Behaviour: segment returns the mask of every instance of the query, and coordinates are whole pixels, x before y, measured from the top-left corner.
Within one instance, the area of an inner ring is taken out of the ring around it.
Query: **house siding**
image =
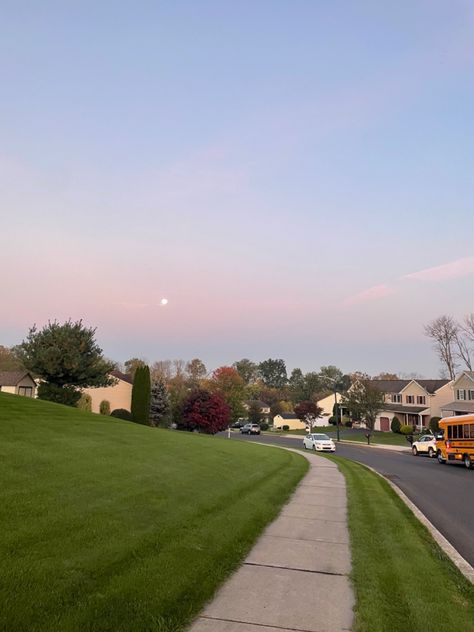
[[[100,403],[104,400],[109,401],[111,411],[121,408],[130,411],[131,409],[131,402],[132,384],[119,379],[117,384],[106,387],[92,388],[84,389],[83,393],[90,395],[92,402],[92,412],[96,413],[100,413]]]

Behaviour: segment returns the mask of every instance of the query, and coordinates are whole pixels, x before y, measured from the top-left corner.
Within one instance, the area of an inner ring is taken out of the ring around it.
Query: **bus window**
[[[473,439],[474,439],[474,424],[471,424],[470,427],[470,438]]]

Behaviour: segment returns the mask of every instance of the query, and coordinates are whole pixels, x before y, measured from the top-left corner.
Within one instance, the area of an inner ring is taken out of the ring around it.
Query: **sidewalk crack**
[[[348,575],[344,573],[331,572],[327,571],[321,571],[306,569],[292,567],[286,566],[281,566],[269,564],[256,563],[252,562],[244,562],[243,565],[246,566],[251,566],[271,568],[301,572],[326,575],[335,576],[339,576],[343,577]]]

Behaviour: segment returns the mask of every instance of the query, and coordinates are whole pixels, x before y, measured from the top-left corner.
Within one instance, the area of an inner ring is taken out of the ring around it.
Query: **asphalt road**
[[[338,444],[337,455],[369,465],[395,483],[425,515],[469,563],[474,567],[474,470],[469,471],[462,465],[440,465],[437,460],[422,456],[414,457],[409,453],[392,451],[345,444]],[[283,437],[241,435],[233,431],[232,438],[302,448],[302,440]]]

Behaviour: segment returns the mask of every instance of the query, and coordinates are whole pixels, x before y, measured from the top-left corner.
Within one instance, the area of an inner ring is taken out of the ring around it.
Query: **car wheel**
[[[435,455],[435,453],[432,447],[430,447],[428,451],[428,454],[429,458],[433,458]]]
[[[412,452],[413,456],[417,456],[418,455],[418,451],[416,447],[417,446],[413,446],[412,448]]]
[[[313,443],[313,448],[311,448],[315,451],[316,451],[316,447]]]
[[[438,463],[443,464],[445,464],[445,460],[443,459],[442,454],[440,450],[438,450],[437,455],[437,457]]]
[[[473,466],[471,457],[467,454],[465,454],[463,459],[465,467],[468,469],[472,469]]]

